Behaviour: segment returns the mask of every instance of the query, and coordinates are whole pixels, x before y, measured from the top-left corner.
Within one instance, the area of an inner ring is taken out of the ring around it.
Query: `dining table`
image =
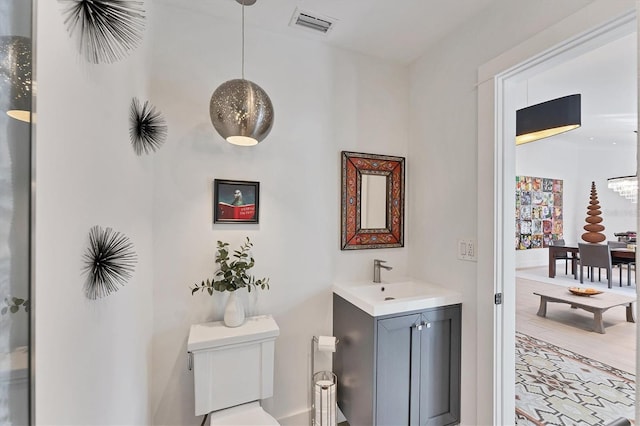
[[[550,245],[548,253],[549,257],[548,276],[551,278],[555,278],[556,272],[556,261],[559,255],[563,255],[571,253],[571,257],[568,258],[571,260],[572,275],[576,276],[576,272],[579,249],[577,243],[573,244],[557,245]],[[610,249],[611,253],[612,261],[618,259],[636,259],[636,252],[634,248],[617,247]]]

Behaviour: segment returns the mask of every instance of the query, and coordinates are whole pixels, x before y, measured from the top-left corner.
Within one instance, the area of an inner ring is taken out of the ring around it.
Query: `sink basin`
[[[395,282],[381,283],[375,284],[371,282],[352,282],[334,283],[333,292],[370,315],[374,317],[454,304],[462,303],[462,294],[440,286],[413,279],[408,279]]]

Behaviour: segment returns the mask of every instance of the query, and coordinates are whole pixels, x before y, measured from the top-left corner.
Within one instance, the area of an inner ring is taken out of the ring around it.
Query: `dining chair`
[[[622,269],[625,265],[627,269],[627,285],[630,286],[631,282],[631,272],[632,266],[635,267],[635,259],[612,258],[612,267],[618,267],[619,271],[620,287],[622,287]],[[627,242],[613,241],[609,241],[607,242],[609,249],[622,248],[627,248]]]
[[[611,253],[608,245],[600,244],[592,244],[578,243],[579,253],[580,283],[583,283],[583,270],[585,266],[591,269],[591,282],[594,282],[594,273],[593,268],[599,268],[606,269],[607,274],[608,288],[612,288],[612,270]]]
[[[565,275],[568,274],[568,265],[569,261],[575,262],[575,259],[568,251],[561,254],[559,253],[555,256],[555,260],[564,260],[565,262]],[[555,246],[565,246],[566,244],[564,239],[558,239],[556,240],[551,240],[549,244]]]

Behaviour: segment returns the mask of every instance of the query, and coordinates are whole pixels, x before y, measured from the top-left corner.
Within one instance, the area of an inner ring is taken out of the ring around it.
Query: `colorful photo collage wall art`
[[[516,176],[516,236],[515,240],[516,250],[522,250],[548,247],[551,240],[563,239],[563,216],[562,207],[563,181],[558,179],[523,176]]]

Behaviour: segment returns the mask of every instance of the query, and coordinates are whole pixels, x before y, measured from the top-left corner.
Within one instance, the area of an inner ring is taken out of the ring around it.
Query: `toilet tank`
[[[188,341],[188,351],[192,359],[194,378],[195,412],[197,416],[249,402],[271,397],[273,393],[274,352],[275,340],[279,333],[278,325],[270,315],[248,317],[242,326],[232,328],[225,326],[222,321],[197,324],[191,326]]]

